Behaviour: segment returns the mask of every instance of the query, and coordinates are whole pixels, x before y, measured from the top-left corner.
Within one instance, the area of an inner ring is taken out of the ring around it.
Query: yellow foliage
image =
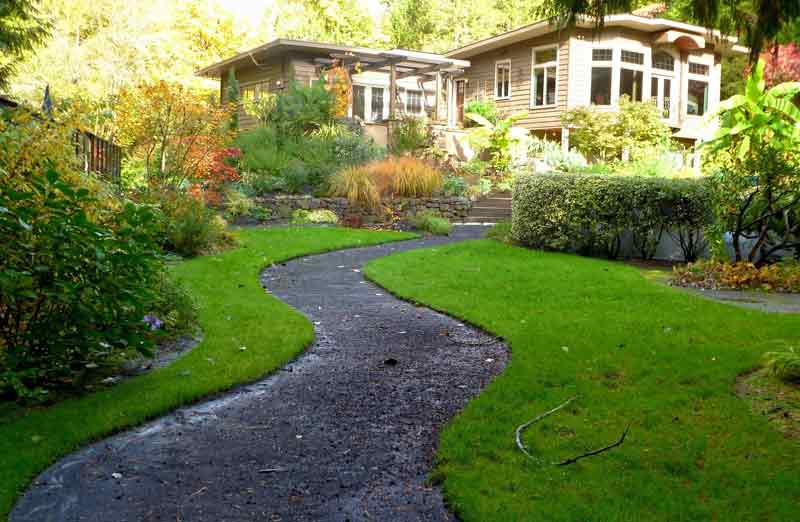
[[[434,195],[441,190],[444,176],[438,169],[423,161],[410,157],[390,157],[383,160],[345,169],[336,174],[331,180],[331,195],[347,197],[350,201],[374,208],[378,206],[382,197],[422,197]]]
[[[782,292],[800,292],[800,263],[793,261],[787,261],[759,267],[749,262],[730,263],[717,261],[700,261],[676,268],[673,272],[673,279],[678,285],[712,289],[755,289]]]

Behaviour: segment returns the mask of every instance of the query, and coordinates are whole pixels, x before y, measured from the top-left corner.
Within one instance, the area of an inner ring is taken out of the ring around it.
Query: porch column
[[[393,62],[390,66],[390,72],[389,79],[390,83],[389,88],[389,120],[392,121],[396,118],[396,107],[397,85],[397,74],[396,67]]]
[[[434,122],[439,122],[441,118],[440,112],[440,108],[441,90],[442,84],[441,71],[436,71],[435,88],[434,111]]]

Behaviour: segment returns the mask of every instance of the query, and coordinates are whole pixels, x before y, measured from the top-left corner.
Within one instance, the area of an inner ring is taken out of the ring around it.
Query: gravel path
[[[210,401],[182,409],[139,428],[93,444],[65,458],[41,475],[12,512],[11,521],[214,521],[389,521],[452,520],[438,489],[427,484],[440,428],[506,366],[508,348],[496,339],[441,314],[399,300],[364,279],[359,269],[369,260],[395,252],[480,236],[482,227],[459,227],[452,238],[433,238],[337,252],[295,260],[265,271],[261,279],[273,294],[303,312],[316,325],[317,341],[296,361],[271,376]]]

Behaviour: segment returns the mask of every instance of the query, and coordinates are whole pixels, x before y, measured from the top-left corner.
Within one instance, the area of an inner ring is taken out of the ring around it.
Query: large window
[[[592,49],[592,59],[590,97],[590,103],[597,105],[611,105],[612,73],[612,63],[613,51],[609,48]]]
[[[642,66],[644,63],[644,54],[640,52],[621,50],[621,59],[623,66],[620,71],[619,92],[619,96],[627,95],[633,101],[642,101],[644,74],[643,69],[635,66]]]
[[[496,63],[495,70],[495,99],[506,99],[511,97],[511,64],[510,60],[505,60]]]
[[[411,114],[416,115],[422,113],[423,109],[423,99],[422,92],[418,90],[406,90],[406,98],[405,109],[407,114]]]
[[[557,96],[558,54],[558,49],[556,45],[552,47],[533,49],[532,82],[532,107],[541,107],[555,105]]]
[[[709,82],[689,79],[688,82],[687,107],[687,115],[691,115],[702,116],[708,111],[708,96],[709,90],[708,83]]]
[[[703,116],[708,110],[709,85],[708,78],[710,70],[709,65],[690,61],[688,67],[689,76],[687,89],[686,110],[686,115]]]
[[[384,87],[371,87],[371,121],[379,121],[383,119],[384,111]]]

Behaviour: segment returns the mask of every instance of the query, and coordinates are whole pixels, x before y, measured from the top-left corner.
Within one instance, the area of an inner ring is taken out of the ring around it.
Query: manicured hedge
[[[614,259],[620,255],[623,235],[630,231],[636,256],[646,259],[652,259],[663,234],[670,234],[682,250],[686,260],[694,260],[703,250],[702,230],[711,220],[709,194],[706,182],[701,180],[654,178],[615,175],[597,176],[562,174],[532,174],[517,177],[513,192],[512,239],[524,245],[549,250],[575,251],[587,255],[602,254]]]

